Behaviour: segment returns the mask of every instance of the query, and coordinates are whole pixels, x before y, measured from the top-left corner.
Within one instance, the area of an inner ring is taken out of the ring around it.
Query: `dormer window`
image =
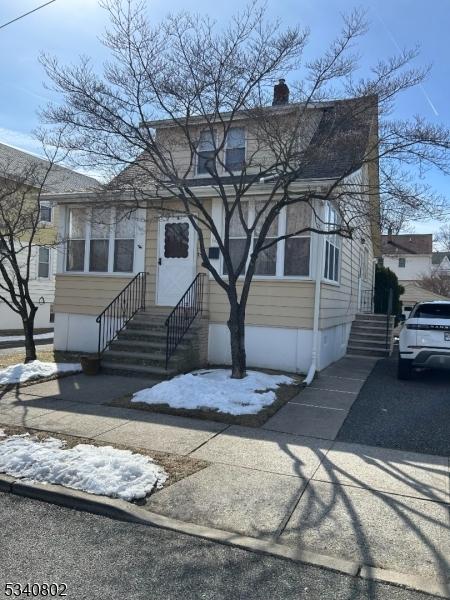
[[[226,141],[225,160],[226,169],[229,171],[238,171],[242,170],[245,160],[245,129],[240,127],[234,127],[229,129]]]
[[[197,174],[201,175],[206,174],[210,174],[214,171],[215,165],[215,146],[214,133],[209,130],[204,130],[200,132],[200,137],[198,147]]]

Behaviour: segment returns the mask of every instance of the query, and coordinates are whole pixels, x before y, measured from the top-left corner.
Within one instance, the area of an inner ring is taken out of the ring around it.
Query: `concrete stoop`
[[[154,307],[138,313],[134,317],[119,334],[117,339],[112,342],[102,358],[102,371],[111,374],[137,375],[141,377],[148,377],[161,380],[169,378],[179,373],[186,372],[206,365],[208,350],[208,319],[205,314],[197,317],[179,344],[166,369],[166,345],[167,329],[165,323],[172,308],[166,307]]]

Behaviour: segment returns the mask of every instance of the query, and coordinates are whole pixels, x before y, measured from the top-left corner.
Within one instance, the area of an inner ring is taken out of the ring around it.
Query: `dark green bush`
[[[388,268],[377,264],[375,274],[375,286],[374,303],[375,313],[386,314],[388,309],[390,290],[393,290],[393,298],[391,314],[400,314],[402,310],[402,303],[400,299],[401,294],[404,293],[404,287],[399,284],[396,274]]]

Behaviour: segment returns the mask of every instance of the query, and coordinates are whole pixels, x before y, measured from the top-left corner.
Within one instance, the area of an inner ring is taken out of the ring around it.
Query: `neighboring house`
[[[185,216],[162,217],[152,210],[138,209],[130,219],[117,219],[120,207],[112,206],[112,227],[93,226],[103,209],[96,207],[94,194],[59,193],[47,197],[58,204],[60,236],[68,239],[65,252],[59,256],[56,279],[55,318],[55,345],[56,349],[96,352],[98,341],[97,317],[138,272],[146,272],[146,311],[153,315],[162,314],[166,317],[202,268],[193,227]],[[353,239],[309,233],[278,244],[254,277],[246,312],[246,345],[248,365],[306,373],[311,363],[314,336],[318,336],[318,368],[322,369],[345,354],[352,323],[364,297],[371,294],[374,277],[374,255],[379,256],[379,221],[375,216],[373,222],[365,221]],[[346,101],[312,106],[308,114],[315,128],[306,151],[310,152],[307,170],[298,183],[310,187],[340,177],[346,166],[355,164],[350,177],[355,186],[361,186],[361,200],[372,207],[370,214],[379,215],[378,193],[366,198],[364,189],[377,189],[378,168],[363,163],[364,152],[377,134],[376,115],[357,130],[359,145],[316,151],[331,126],[345,137],[360,127],[341,117]],[[208,337],[202,343],[208,345],[207,356],[211,364],[230,363],[229,338],[227,324],[229,309],[225,294],[211,277],[207,277],[207,299]],[[218,228],[222,230],[222,207],[202,164],[193,166],[191,184],[197,186]],[[313,213],[306,204],[298,204],[282,214],[278,222],[278,234],[283,234],[291,222],[313,224]],[[249,124],[243,119],[233,132],[232,158],[251,152],[251,137],[246,134]],[[266,197],[269,186],[261,180],[248,197],[248,212],[252,213],[255,202]],[[318,202],[315,208],[326,223],[337,217],[331,202]],[[176,136],[176,127],[170,122],[160,121],[148,124],[160,135]],[[211,243],[210,256],[223,274],[223,269],[217,248]],[[289,116],[289,105],[270,108],[281,115]],[[144,355],[134,368],[128,355],[128,370],[143,369]],[[231,233],[239,248],[239,226]],[[198,134],[201,145],[203,133],[200,121]],[[126,177],[134,177],[132,169],[127,169]],[[176,212],[176,201],[167,199]],[[145,351],[145,342],[141,341],[141,353]]]
[[[36,244],[32,250],[30,286],[31,297],[38,307],[35,320],[35,328],[48,328],[53,320],[53,305],[55,289],[55,277],[58,247],[57,243],[57,231],[58,213],[49,200],[40,202],[40,217],[39,230],[36,236]],[[0,142],[0,191],[10,189],[14,182],[26,182],[27,187],[31,188],[31,194],[38,194],[38,184],[43,181],[50,163],[44,159]],[[58,193],[81,189],[88,190],[93,189],[97,183],[95,179],[78,173],[72,170],[55,164],[51,169],[45,182],[44,191],[48,193]],[[19,316],[0,300],[0,330],[21,329],[22,323]],[[26,245],[27,235],[25,230],[22,240]],[[17,245],[21,242],[17,240]]]
[[[394,235],[382,235],[382,254],[384,266],[389,268],[397,275],[399,282],[405,289],[401,299],[404,308],[408,308],[421,301],[441,300],[445,298],[419,286],[418,281],[423,277],[431,274],[435,261],[435,255],[445,253],[433,253],[433,234],[406,234]]]
[[[432,257],[432,267],[433,271],[446,276],[450,276],[450,252],[433,252]]]

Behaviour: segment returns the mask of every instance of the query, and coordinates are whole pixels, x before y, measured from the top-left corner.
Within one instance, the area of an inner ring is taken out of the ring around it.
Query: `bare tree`
[[[344,18],[341,31],[321,56],[308,61],[304,58],[309,32],[298,27],[281,28],[280,22],[267,22],[264,8],[255,1],[221,28],[208,19],[185,13],[168,17],[151,27],[143,3],[104,0],[112,24],[103,41],[112,57],[100,75],[86,57],[76,66],[61,65],[56,58],[42,57],[42,62],[63,103],[46,108],[43,116],[48,125],[67,128],[62,140],[64,148],[75,153],[79,164],[104,171],[111,181],[105,190],[133,200],[136,204],[162,213],[171,211],[169,198],[179,201],[176,211],[185,213],[197,233],[203,266],[227,295],[230,309],[228,324],[230,332],[233,378],[246,375],[245,337],[246,306],[255,272],[280,241],[307,232],[350,237],[370,223],[379,223],[379,187],[393,195],[393,175],[399,168],[420,174],[430,167],[447,170],[450,135],[446,127],[431,125],[417,117],[405,122],[391,119],[396,96],[422,82],[428,70],[411,67],[418,50],[406,50],[386,61],[378,61],[367,78],[357,79],[358,59],[353,47],[367,29],[363,12],[354,11]],[[232,128],[245,122],[248,129],[248,153],[239,166],[227,160],[226,145]],[[301,203],[316,215],[309,224],[294,225],[279,236],[275,224],[284,210]],[[205,203],[201,185],[193,174],[198,163],[209,177],[209,194],[220,201],[223,211],[223,231],[219,229]],[[290,104],[270,107],[273,82],[290,72],[298,73],[298,82],[291,84]],[[318,184],[310,181],[314,164],[333,164],[334,172]],[[331,201],[339,216],[328,221],[316,210],[321,201]],[[223,271],[207,256],[210,237],[221,253]],[[411,182],[409,194],[398,188],[398,203],[410,206],[411,196],[420,192]],[[263,197],[249,216],[247,209],[249,196],[260,190]],[[354,173],[365,166],[372,174],[370,182],[354,180]],[[238,250],[230,241],[237,226],[242,240]],[[319,135],[314,108],[319,106],[322,122]],[[346,97],[355,101],[337,102]]]
[[[41,163],[33,162],[18,168],[16,164],[8,164],[7,160],[1,164],[0,169],[0,300],[22,319],[25,342],[25,363],[36,359],[36,351],[34,339],[34,328],[35,318],[38,307],[33,299],[30,284],[32,280],[32,269],[36,248],[43,244],[38,235],[44,226],[40,222],[40,199],[53,163],[51,161],[43,168]]]
[[[450,224],[446,224],[441,226],[437,233],[434,236],[434,241],[441,251],[446,252],[450,252]]]
[[[450,297],[450,279],[449,275],[441,272],[437,269],[433,269],[431,274],[423,274],[418,281],[418,285],[424,289],[440,295],[446,297]]]

